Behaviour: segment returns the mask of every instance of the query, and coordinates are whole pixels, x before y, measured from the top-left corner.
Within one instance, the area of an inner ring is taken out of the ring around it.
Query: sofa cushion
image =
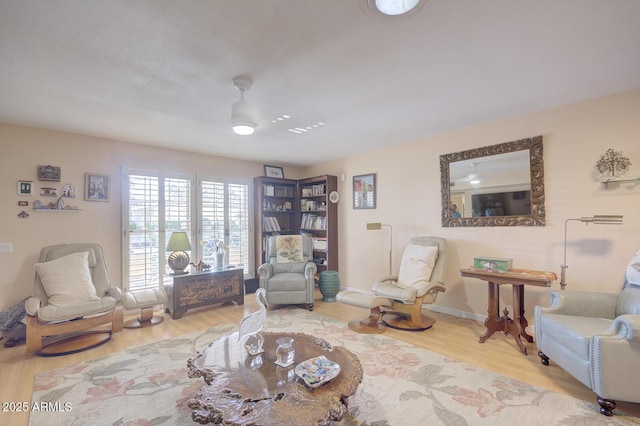
[[[428,282],[435,264],[438,254],[438,247],[434,246],[429,246],[414,244],[409,244],[405,249],[401,262],[398,278],[398,286],[402,288],[415,288]]]
[[[88,260],[89,252],[79,252],[70,254],[48,262],[36,263],[35,268],[47,295],[49,304],[61,306],[70,305],[87,302],[99,299],[92,281]]]

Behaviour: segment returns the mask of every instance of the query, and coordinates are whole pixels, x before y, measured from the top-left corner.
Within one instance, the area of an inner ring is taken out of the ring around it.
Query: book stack
[[[318,216],[314,214],[305,213],[302,217],[301,225],[301,229],[316,230],[326,230],[326,217],[322,216]]]
[[[269,216],[265,216],[263,220],[263,231],[268,232],[277,232],[281,231],[281,228],[276,217]]]

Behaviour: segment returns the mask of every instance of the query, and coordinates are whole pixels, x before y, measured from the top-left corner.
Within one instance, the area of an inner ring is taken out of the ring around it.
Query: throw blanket
[[[23,301],[13,306],[6,311],[0,313],[0,331],[6,332],[11,331],[15,327],[23,320],[26,315],[25,305],[25,301]]]

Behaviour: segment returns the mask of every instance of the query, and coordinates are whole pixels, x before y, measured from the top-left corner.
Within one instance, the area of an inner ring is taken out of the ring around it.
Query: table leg
[[[519,298],[521,310],[520,321],[522,331],[521,335],[529,342],[532,343],[534,340],[532,336],[528,334],[526,330],[528,326],[528,322],[525,317],[524,304],[524,285],[522,285],[519,291]]]
[[[514,319],[513,323],[515,324],[515,330],[510,327],[509,333],[512,334],[521,352],[525,355],[527,355],[527,350],[519,336],[524,336],[528,339],[528,335],[523,327],[524,310],[523,289],[524,285],[520,285],[512,284],[513,292]],[[524,323],[526,323],[525,319]]]
[[[504,320],[499,315],[499,285],[490,281],[488,283],[488,316],[484,323],[487,329],[487,331],[479,337],[479,342],[483,343],[497,331],[504,331],[505,327]]]

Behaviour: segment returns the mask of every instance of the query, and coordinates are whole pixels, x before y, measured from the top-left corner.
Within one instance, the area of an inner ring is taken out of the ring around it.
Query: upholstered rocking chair
[[[107,341],[113,332],[120,332],[123,327],[123,312],[121,300],[121,289],[111,286],[101,246],[96,243],[51,245],[41,250],[39,261],[35,266],[36,271],[33,295],[24,302],[27,315],[27,328],[26,347],[28,352],[37,352],[43,355],[57,355],[76,352],[94,347]],[[89,330],[107,324],[111,325],[110,330]]]

